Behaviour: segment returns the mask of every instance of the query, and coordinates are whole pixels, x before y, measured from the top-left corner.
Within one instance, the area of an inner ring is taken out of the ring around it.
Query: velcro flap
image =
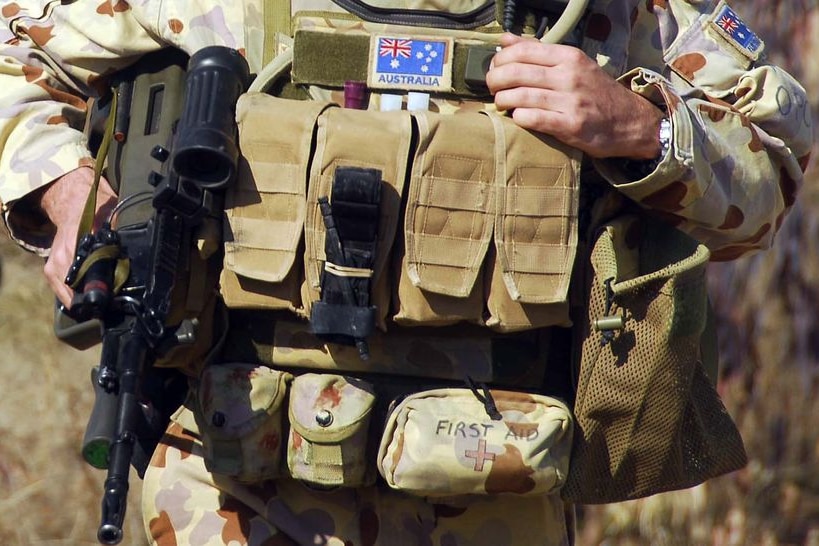
[[[225,364],[208,366],[203,371],[198,391],[202,422],[199,426],[206,430],[210,437],[223,440],[241,438],[251,433],[278,411],[286,395],[288,381],[293,378],[290,374],[259,365],[249,364]]]
[[[493,186],[495,173],[493,128],[487,117],[476,113],[464,113],[452,116],[440,115],[427,112],[416,112],[414,116],[418,127],[419,140],[410,180],[405,220],[406,271],[413,285],[429,292],[464,298],[470,295],[480,272],[492,236],[494,200]]]
[[[337,443],[350,437],[368,424],[375,397],[371,386],[364,381],[333,374],[320,374],[308,373],[297,377],[292,384],[289,413],[289,417],[292,428],[303,438],[309,442],[319,444]]]
[[[496,131],[498,165],[495,225],[494,237],[499,267],[511,299],[523,303],[556,303],[566,301],[577,244],[578,182],[578,169],[581,153],[548,136],[520,129],[509,117],[489,114]]]

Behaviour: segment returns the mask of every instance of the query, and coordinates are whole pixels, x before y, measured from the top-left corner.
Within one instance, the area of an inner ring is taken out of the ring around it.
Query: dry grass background
[[[23,253],[5,237],[0,237],[0,260],[2,264],[2,283],[0,287],[0,544],[7,546],[52,545],[68,546],[95,543],[104,472],[93,469],[81,460],[79,448],[93,398],[90,382],[90,370],[97,362],[99,349],[79,352],[58,342],[52,331],[53,297],[42,276],[42,260],[33,255]],[[133,475],[125,545],[145,545],[138,508],[139,481]]]
[[[669,493],[637,501],[582,509],[581,543],[585,545],[802,545],[819,546],[819,275],[819,170],[814,152],[814,164],[796,210],[787,221],[773,251],[731,264],[718,264],[711,268],[710,281],[719,318],[722,375],[719,388],[746,441],[751,461],[746,469],[685,491]],[[0,504],[0,545],[10,546],[94,544],[104,474],[83,463],[78,452],[87,416],[93,399],[88,376],[99,355],[96,349],[80,353],[57,342],[51,330],[52,297],[41,276],[42,260],[21,251],[0,235]],[[816,0],[734,0],[733,4],[780,55],[777,60],[798,74],[810,92],[815,119],[819,104],[819,11]],[[144,546],[138,504],[140,481],[133,475],[124,546]]]

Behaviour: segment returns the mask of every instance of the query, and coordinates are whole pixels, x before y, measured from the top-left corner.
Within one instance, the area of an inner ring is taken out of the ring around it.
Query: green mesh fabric
[[[591,252],[588,319],[582,347],[575,407],[576,427],[570,474],[561,494],[566,500],[586,504],[618,502],[691,486],[746,465],[747,458],[739,432],[704,371],[700,356],[700,343],[706,320],[705,268],[709,251],[680,233],[657,225],[649,227],[652,237],[643,238],[640,223],[629,217],[605,227]],[[595,330],[595,320],[615,314],[624,316],[624,326],[605,342],[603,332]],[[613,280],[607,289],[606,280]]]

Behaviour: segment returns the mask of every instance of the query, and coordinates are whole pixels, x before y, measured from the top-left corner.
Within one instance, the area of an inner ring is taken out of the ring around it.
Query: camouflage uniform
[[[633,181],[615,160],[596,161],[596,173],[623,194],[709,246],[713,259],[730,259],[770,246],[800,186],[813,138],[805,91],[785,72],[758,59],[762,45],[752,40],[740,41],[716,19],[725,5],[696,0],[593,0],[581,47],[607,71],[635,91],[669,110],[673,128],[673,147],[653,173]],[[92,161],[81,130],[87,109],[83,96],[95,95],[105,84],[105,76],[132,63],[139,55],[172,44],[190,53],[206,45],[226,45],[244,51],[257,71],[262,28],[258,0],[235,1],[214,5],[194,1],[105,0],[62,3],[58,0],[2,1],[3,62],[0,71],[5,95],[0,110],[0,194],[4,219],[13,238],[29,249],[46,254],[53,228],[26,196],[65,173]],[[250,486],[221,478],[205,469],[203,449],[191,413],[182,409],[158,450],[144,484],[144,514],[147,531],[157,544],[441,544],[563,544],[570,539],[562,501],[555,495],[498,498],[479,496],[429,501],[395,492],[381,485],[331,491],[313,490],[287,477]]]

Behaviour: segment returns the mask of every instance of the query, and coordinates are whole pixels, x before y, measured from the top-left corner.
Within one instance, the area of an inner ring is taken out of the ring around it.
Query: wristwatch
[[[660,120],[658,135],[660,146],[660,152],[656,158],[646,160],[622,159],[622,168],[631,180],[639,180],[653,173],[669,152],[671,147],[673,132],[670,118],[666,117]]]

